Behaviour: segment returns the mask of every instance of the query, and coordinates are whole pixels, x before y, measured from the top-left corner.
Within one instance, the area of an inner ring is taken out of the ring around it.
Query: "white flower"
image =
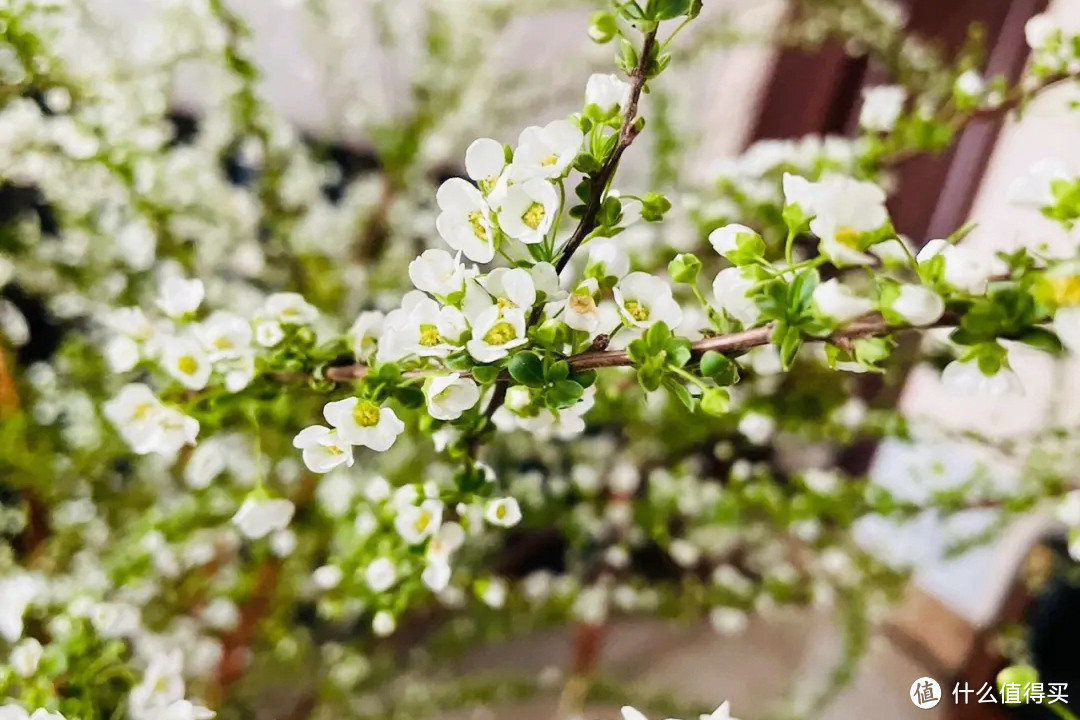
[[[523,517],[518,502],[512,497],[492,499],[488,502],[485,509],[484,517],[490,523],[497,526],[507,528],[515,526]]]
[[[537,294],[532,274],[524,268],[496,268],[487,275],[467,284],[463,304],[464,313],[469,320],[474,322],[486,310],[495,303],[504,308],[519,308],[526,311],[535,305]]]
[[[159,652],[152,657],[143,675],[141,682],[131,690],[128,700],[130,714],[141,720],[150,720],[156,716],[155,710],[183,699],[185,684],[182,674],[183,664],[183,654],[178,648],[167,652]]]
[[[589,252],[585,275],[602,279],[606,277],[612,277],[621,278],[629,272],[630,264],[629,258],[625,251],[615,240],[607,238],[590,241],[587,246]]]
[[[747,628],[748,620],[746,613],[735,608],[723,607],[714,607],[709,614],[709,622],[717,632],[723,635],[732,636],[740,634]],[[711,716],[701,715],[703,719]]]
[[[682,321],[682,309],[673,297],[671,289],[667,282],[648,273],[634,271],[621,280],[612,291],[627,326],[645,329],[662,320],[670,328],[676,328]]]
[[[428,544],[426,556],[432,562],[438,561],[446,563],[452,555],[464,544],[466,537],[465,532],[460,524],[453,522],[448,522],[442,524]]]
[[[484,584],[480,594],[480,600],[490,607],[498,609],[504,607],[508,590],[506,582],[500,578],[491,578]]]
[[[33,638],[27,638],[15,646],[12,650],[9,657],[9,665],[16,675],[25,678],[32,676],[36,671],[43,653],[43,648],[39,641]]]
[[[510,186],[507,191],[506,197],[498,213],[499,225],[507,235],[526,244],[535,244],[543,242],[558,213],[559,207],[559,200],[557,192],[552,184],[542,179],[532,179]]]
[[[206,351],[211,362],[237,359],[249,353],[253,335],[251,324],[245,319],[230,312],[216,311],[203,322],[192,326],[192,333]]]
[[[1053,324],[1054,329],[1062,343],[1069,351],[1075,354],[1080,354],[1080,306],[1061,307],[1055,312]]]
[[[130,384],[123,387],[117,395],[103,406],[104,414],[117,429],[136,454],[157,453],[167,457],[172,456],[185,444],[194,444],[199,428],[198,421],[184,415],[176,409],[166,407],[160,403],[149,388],[142,384]]]
[[[191,390],[199,390],[206,387],[212,370],[209,358],[199,344],[194,339],[186,337],[175,337],[166,339],[163,343],[162,356],[161,362],[167,372],[185,387]]]
[[[758,445],[764,445],[769,441],[775,431],[776,425],[774,418],[769,415],[758,412],[747,412],[740,420],[737,427],[738,431],[752,443]]]
[[[275,320],[283,325],[296,325],[307,326],[311,325],[318,319],[319,313],[317,309],[297,293],[283,292],[270,295],[266,300],[262,309],[262,315]]]
[[[932,290],[921,285],[909,284],[902,284],[900,288],[900,293],[891,305],[891,310],[899,315],[909,324],[915,326],[927,326],[939,321],[945,310],[945,303],[942,297]]]
[[[487,263],[493,259],[495,251],[495,232],[492,225],[490,210],[480,191],[466,180],[459,178],[452,178],[445,181],[436,192],[436,201],[441,211],[436,220],[436,228],[439,234],[448,245],[474,262]]]
[[[1000,397],[1023,394],[1023,387],[1015,373],[1006,367],[1002,367],[993,375],[985,375],[974,360],[965,361],[955,360],[947,365],[942,372],[942,384],[953,393],[968,395],[986,395],[994,397]]]
[[[819,285],[812,294],[812,301],[821,316],[830,319],[839,324],[845,324],[873,310],[873,302],[867,298],[860,297],[847,287],[834,278]]]
[[[115,336],[108,341],[104,349],[104,355],[111,371],[115,373],[121,373],[126,372],[134,368],[138,362],[140,357],[138,344],[132,339],[126,336]]]
[[[462,290],[464,286],[465,269],[459,260],[446,251],[439,249],[428,249],[411,262],[408,269],[409,277],[416,289],[439,296],[446,296]]]
[[[1034,50],[1039,50],[1044,47],[1060,32],[1053,19],[1048,15],[1044,13],[1035,15],[1028,20],[1025,25],[1025,35],[1028,45]]]
[[[1009,191],[1009,200],[1015,204],[1040,209],[1054,205],[1056,201],[1052,188],[1053,182],[1061,180],[1070,180],[1076,177],[1076,173],[1067,162],[1058,157],[1046,157],[1034,163],[1027,173],[1016,178],[1011,185]]]
[[[393,562],[389,559],[385,558],[377,558],[368,565],[364,572],[365,581],[370,588],[376,592],[382,592],[388,589],[394,585],[397,579],[396,569]]]
[[[610,113],[618,109],[623,109],[629,96],[630,85],[613,74],[592,74],[586,83],[585,98],[586,105],[595,103],[604,113]]]
[[[818,194],[808,201],[816,213],[810,224],[810,231],[820,239],[820,252],[825,255],[837,266],[871,264],[874,258],[859,249],[863,234],[884,227],[889,218],[885,206],[886,196],[883,190],[873,183],[863,182],[844,177],[834,177],[819,183],[811,184],[811,189]]]
[[[917,257],[918,264],[924,264],[940,254],[944,259],[943,281],[954,289],[976,295],[986,292],[987,285],[994,272],[994,260],[985,253],[969,247],[953,245],[945,240],[935,239],[926,244]]]
[[[293,446],[302,451],[302,458],[304,463],[313,473],[325,473],[343,464],[352,467],[354,460],[352,445],[340,437],[337,431],[320,425],[315,425],[303,429],[294,437]]]
[[[189,280],[182,277],[174,276],[165,279],[160,289],[156,302],[157,306],[167,315],[175,319],[194,312],[204,299],[205,291],[202,281],[198,279]]]
[[[457,372],[449,375],[432,377],[428,382],[425,388],[426,403],[428,412],[433,418],[447,421],[456,419],[468,410],[475,406],[480,397],[480,390],[476,383],[470,378],[463,378]]]
[[[758,236],[757,232],[750,228],[740,224],[730,224],[713,230],[709,235],[708,240],[716,252],[722,256],[725,256],[729,253],[737,249],[737,241],[740,235],[745,235]]]
[[[317,588],[323,590],[329,590],[338,586],[341,582],[343,578],[343,571],[337,565],[324,565],[314,570],[312,574],[312,581]]]
[[[512,179],[516,182],[522,182],[538,178],[550,179],[564,175],[579,152],[584,136],[582,132],[574,123],[567,120],[556,120],[543,127],[531,126],[526,128],[521,132],[510,171]]]
[[[419,291],[409,291],[402,300],[401,307],[390,312],[383,322],[376,356],[379,362],[392,362],[413,354],[423,357],[443,357],[458,349],[457,341],[467,329],[467,322],[460,310],[451,306],[442,307],[434,300]]]
[[[429,563],[421,573],[421,579],[425,586],[436,593],[442,592],[447,586],[451,577],[451,569],[448,563],[436,560]]]
[[[376,311],[366,311],[360,313],[349,330],[349,334],[354,352],[359,357],[367,357],[375,347],[377,339],[382,332],[385,318],[383,313]]]
[[[157,720],[209,720],[215,717],[216,713],[208,708],[196,705],[185,699],[181,699],[173,702],[161,709],[156,709],[154,714]]]
[[[238,626],[240,616],[239,609],[235,603],[227,598],[220,597],[212,599],[200,612],[200,617],[208,626],[217,630],[231,630]]]
[[[295,508],[292,502],[286,499],[278,498],[259,498],[248,496],[232,518],[232,522],[244,536],[250,539],[259,539],[275,531],[281,530],[287,527],[293,516]]]
[[[396,622],[393,615],[389,611],[381,610],[374,615],[372,623],[372,629],[376,636],[381,637],[386,637],[393,633],[396,628]]]
[[[0,636],[10,643],[15,643],[21,638],[23,630],[23,617],[28,606],[35,600],[42,588],[39,579],[27,573],[22,573],[0,578]]]
[[[718,309],[725,312],[749,328],[756,323],[760,315],[760,310],[753,299],[746,294],[754,287],[754,281],[744,275],[740,267],[732,267],[719,271],[712,285],[714,299]]]
[[[274,347],[284,339],[284,332],[280,324],[275,320],[263,319],[257,321],[254,326],[254,336],[256,341],[260,346],[267,347]]]
[[[372,400],[351,397],[342,400],[328,403],[323,407],[323,414],[328,423],[336,429],[340,438],[344,441],[356,445],[366,446],[377,452],[382,452],[390,448],[405,428],[404,424],[392,409],[380,406]]]
[[[465,154],[465,167],[467,175],[475,181],[484,195],[490,195],[498,183],[506,164],[504,145],[490,138],[479,138],[471,143]]]
[[[571,293],[567,297],[563,314],[563,319],[566,324],[573,329],[586,332],[591,335],[596,332],[600,324],[601,318],[595,298],[600,289],[596,278],[588,278]]]
[[[875,132],[889,132],[895,127],[907,98],[907,91],[902,86],[881,86],[864,89],[863,94],[863,105],[860,115],[859,122],[864,129]]]
[[[646,716],[636,709],[630,706],[623,706],[620,710],[622,716],[622,720],[648,720]]]
[[[726,701],[710,714],[702,714],[699,716],[699,720],[738,720],[730,715],[730,701]]]
[[[395,527],[401,537],[409,544],[418,544],[435,533],[441,524],[443,509],[443,503],[436,499],[426,499],[418,506],[410,504],[400,508],[395,519]]]
[[[90,610],[88,617],[96,632],[103,637],[109,639],[128,637],[135,635],[140,630],[140,612],[138,608],[126,603],[102,602],[94,605]]]
[[[467,342],[466,349],[473,358],[482,363],[490,363],[506,357],[510,350],[526,343],[526,319],[523,310],[514,308],[503,310],[496,305],[490,307],[479,315],[473,323],[472,339]]]
[[[985,82],[979,72],[973,69],[970,69],[960,75],[956,80],[954,84],[955,91],[961,94],[973,98],[977,98],[982,96],[985,90]]]

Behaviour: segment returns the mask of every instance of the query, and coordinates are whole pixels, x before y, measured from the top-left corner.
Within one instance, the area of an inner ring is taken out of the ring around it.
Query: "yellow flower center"
[[[500,505],[495,508],[494,514],[499,520],[503,519],[507,516],[508,510],[506,505]]]
[[[441,339],[436,325],[424,324],[420,326],[420,336],[419,343],[426,347],[432,347],[438,345]]]
[[[545,210],[542,204],[534,201],[521,216],[522,222],[531,229],[536,230],[544,219],[545,215]]]
[[[417,517],[414,523],[414,527],[417,532],[424,532],[428,527],[432,519],[431,513],[423,510]]]
[[[502,345],[516,338],[516,332],[512,324],[504,321],[496,324],[483,336],[483,340],[490,345]]]
[[[496,302],[497,306],[501,309],[515,308],[516,304],[511,301],[507,298],[499,297]]]
[[[182,374],[189,375],[194,374],[198,369],[199,365],[197,360],[192,355],[184,355],[177,359],[177,367]]]
[[[355,422],[362,427],[372,427],[378,424],[380,416],[380,407],[373,402],[368,400],[360,400],[355,407],[352,414]]]
[[[547,167],[554,165],[558,162],[558,157],[554,154],[550,154],[541,159],[541,165]]]
[[[138,420],[145,419],[150,413],[154,407],[153,403],[142,403],[133,408],[132,415],[133,419]]]
[[[586,293],[573,293],[569,299],[569,306],[575,312],[581,314],[591,313],[596,310],[596,305],[591,295]]]
[[[637,321],[642,322],[648,320],[650,313],[649,308],[641,304],[635,300],[628,300],[624,303],[624,307],[628,315]]]
[[[338,447],[334,445],[326,445],[325,448],[328,453],[335,456],[340,455],[344,453],[344,451]]]
[[[488,195],[493,189],[497,181],[497,178],[493,177],[491,178],[483,179],[478,181],[478,185],[483,194]]]
[[[225,350],[232,349],[234,345],[231,339],[226,336],[223,336],[216,339],[213,343],[214,348],[220,350]]]
[[[1058,305],[1066,306],[1073,305],[1080,305],[1080,275],[1071,275],[1069,276],[1052,276],[1047,278],[1053,300]]]
[[[835,238],[836,242],[846,247],[853,249],[859,249],[859,242],[862,234],[857,230],[849,226],[845,226],[837,229],[835,233]]]
[[[468,220],[473,230],[474,234],[479,240],[487,240],[487,232],[483,222],[483,218],[482,213],[478,210],[474,210],[468,214]]]

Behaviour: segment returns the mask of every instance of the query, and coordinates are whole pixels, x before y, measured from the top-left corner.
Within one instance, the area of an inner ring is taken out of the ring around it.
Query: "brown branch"
[[[691,344],[691,351],[694,359],[698,359],[708,351],[724,353],[738,352],[769,344],[775,326],[771,323],[757,328],[706,338]],[[885,335],[910,329],[928,329],[902,325],[889,325],[879,314],[870,314],[838,330],[830,336],[820,339],[843,348],[850,347],[852,341],[862,338]],[[601,351],[591,350],[565,359],[573,371],[632,366],[632,362],[627,351]],[[362,364],[328,367],[324,373],[324,377],[337,383],[361,379],[368,373],[368,366]],[[438,374],[445,374],[448,370],[440,368],[411,370],[404,373],[406,377],[418,378]],[[958,319],[953,316],[947,315],[930,327],[954,327]],[[274,376],[283,381],[300,380],[310,377],[303,374],[282,374]],[[465,377],[471,377],[470,373],[463,371],[455,371]],[[504,372],[500,379],[506,381],[510,376]]]
[[[13,371],[8,362],[7,356],[4,349],[0,346],[0,419],[6,419],[18,413],[20,409],[20,402]]]

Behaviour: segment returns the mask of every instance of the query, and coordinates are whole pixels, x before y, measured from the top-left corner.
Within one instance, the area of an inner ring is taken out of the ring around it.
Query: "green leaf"
[[[516,354],[509,361],[507,368],[512,378],[521,384],[531,387],[539,387],[545,384],[543,361],[536,353],[529,351],[524,351]]]
[[[663,350],[667,341],[671,336],[671,332],[665,322],[659,321],[651,326],[645,333],[645,338],[650,354],[656,354]]]
[[[729,411],[730,405],[730,394],[725,388],[709,388],[704,393],[700,401],[701,410],[710,415],[716,417],[722,417]]]
[[[419,388],[409,386],[405,387],[401,387],[395,390],[394,395],[395,399],[405,407],[414,409],[423,406],[425,402],[425,398],[424,394]]]
[[[570,374],[570,368],[566,361],[561,360],[552,364],[548,369],[545,375],[545,380],[552,383],[566,380]]]
[[[575,372],[572,377],[573,381],[577,383],[586,389],[594,384],[597,378],[597,370],[582,370],[584,371]]]
[[[735,363],[724,355],[716,351],[708,351],[702,356],[699,367],[701,375],[712,380],[722,386],[733,385],[738,379],[738,371]]]
[[[665,20],[690,14],[694,8],[694,4],[693,0],[649,0],[647,8],[647,13],[650,19],[657,21]]]
[[[685,385],[673,379],[669,378],[664,384],[673,395],[691,412],[695,411],[696,401]]]
[[[664,351],[667,355],[669,365],[681,368],[691,359],[691,351],[689,341],[684,338],[672,337],[665,344]]]
[[[545,398],[548,405],[556,409],[560,409],[572,406],[580,400],[584,393],[584,388],[577,383],[571,380],[562,380],[553,384],[549,390],[545,393]]]
[[[486,385],[495,382],[501,373],[501,367],[492,365],[481,365],[473,368],[472,373],[473,377],[478,383]]]
[[[788,327],[784,335],[780,345],[780,354],[782,367],[786,370],[791,368],[802,345],[803,341],[802,335],[798,329],[793,327]]]
[[[1037,327],[1033,327],[1026,330],[1017,337],[1017,340],[1031,346],[1056,356],[1062,355],[1064,351],[1064,347],[1056,334],[1043,328]]]

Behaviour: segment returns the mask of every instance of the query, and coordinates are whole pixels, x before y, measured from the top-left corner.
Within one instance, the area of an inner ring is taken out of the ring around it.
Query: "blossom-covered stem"
[[[640,126],[636,123],[638,104],[647,78],[646,69],[652,55],[656,39],[656,28],[645,33],[638,64],[631,73],[630,90],[617,144],[599,172],[595,175],[589,200],[578,226],[564,247],[555,267],[557,272],[561,273],[577,249],[597,225],[597,219],[607,187],[616,170],[622,155],[640,133]],[[539,308],[533,312],[533,323],[539,318]]]
[[[706,338],[691,344],[691,351],[694,357],[699,357],[709,351],[728,353],[770,344],[774,325],[769,324],[755,328]],[[867,337],[884,335],[913,328],[901,325],[890,325],[880,315],[872,314],[849,324],[822,340],[836,344]],[[624,351],[592,350],[566,358],[573,371],[630,366],[632,362],[628,353]],[[337,382],[345,382],[363,378],[368,373],[368,366],[361,364],[326,368],[324,378]],[[422,377],[435,373],[444,373],[444,370],[415,370],[404,373],[406,377]],[[946,315],[931,327],[950,327],[956,324],[956,317]],[[278,379],[285,380],[306,379],[306,375],[280,375]],[[462,372],[461,376],[469,376],[467,372]],[[509,375],[505,374],[501,379],[508,379]]]

